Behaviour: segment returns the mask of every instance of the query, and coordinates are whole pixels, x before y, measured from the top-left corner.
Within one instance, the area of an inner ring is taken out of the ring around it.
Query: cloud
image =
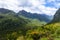
[[[56,11],[60,6],[60,0],[0,0],[0,8],[4,8],[8,9],[13,10],[16,12],[18,12],[20,10],[25,10],[29,12],[41,14],[44,14],[42,13],[49,15],[54,15],[54,14]]]
[[[42,14],[43,13],[44,13],[48,15],[54,15],[57,9],[56,8],[48,7],[41,5],[39,8]]]
[[[45,0],[29,0],[29,1],[32,5],[33,6],[38,6],[44,4],[45,4]]]
[[[17,0],[0,0],[0,8],[4,8],[13,10],[17,10],[18,8],[19,3],[18,2]]]

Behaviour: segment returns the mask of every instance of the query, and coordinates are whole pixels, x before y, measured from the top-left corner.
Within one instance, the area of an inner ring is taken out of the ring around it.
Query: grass
[[[47,38],[41,38],[41,40],[47,40]]]
[[[56,38],[53,40],[60,40],[60,38]]]

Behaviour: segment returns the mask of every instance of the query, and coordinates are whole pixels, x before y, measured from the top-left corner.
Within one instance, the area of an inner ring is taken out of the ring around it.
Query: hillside
[[[60,22],[60,9],[58,9],[54,16],[53,20],[51,21],[54,22],[57,23],[55,22]]]
[[[5,38],[7,34],[11,34],[11,33],[19,31],[25,29],[25,25],[29,22],[29,20],[21,18],[22,17],[16,16],[16,13],[10,10],[1,8],[0,11],[0,40],[8,40],[6,39]]]
[[[54,37],[59,39],[60,40],[59,37],[60,39],[60,9],[58,9],[55,14],[53,20],[51,22],[44,26],[44,30],[45,29],[51,32],[49,33],[53,35],[51,36],[55,36]]]
[[[54,34],[55,37],[57,36],[54,33],[55,33],[57,27],[55,27],[55,26],[58,26],[55,24],[52,23],[48,25],[45,25],[46,24],[45,21],[47,22],[49,20],[47,19],[47,15],[44,14],[40,14],[38,15],[38,14],[32,14],[25,11],[24,12],[21,11],[22,12],[16,13],[12,11],[7,9],[4,9],[4,8],[0,8],[1,11],[0,11],[0,40],[21,40],[22,39],[22,40],[39,40],[40,38],[42,40],[44,39],[44,36],[47,39],[47,36],[48,38],[51,38],[49,37],[51,34]],[[59,33],[60,31],[59,31],[60,29],[58,29],[56,33],[58,32]],[[39,19],[40,17],[42,17],[42,19]],[[57,23],[58,25],[60,25]],[[25,15],[27,15],[25,16]],[[26,17],[27,16],[27,17]],[[38,16],[38,17],[37,16]],[[46,19],[45,19],[46,18]],[[44,19],[44,20],[43,20]],[[54,26],[54,27],[53,26]],[[41,38],[42,38],[42,39]]]

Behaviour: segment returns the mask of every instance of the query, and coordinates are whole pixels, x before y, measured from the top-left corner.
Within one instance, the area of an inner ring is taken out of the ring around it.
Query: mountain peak
[[[23,10],[19,11],[20,12],[26,12],[27,14],[27,11]]]

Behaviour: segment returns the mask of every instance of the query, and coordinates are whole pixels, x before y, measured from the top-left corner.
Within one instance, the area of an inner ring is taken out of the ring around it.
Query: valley
[[[51,17],[53,16],[49,16],[45,14],[40,14],[27,12],[24,10],[20,11],[17,13],[14,12],[14,11],[2,8],[0,8],[0,40],[60,40],[60,9],[57,10],[53,18]]]

